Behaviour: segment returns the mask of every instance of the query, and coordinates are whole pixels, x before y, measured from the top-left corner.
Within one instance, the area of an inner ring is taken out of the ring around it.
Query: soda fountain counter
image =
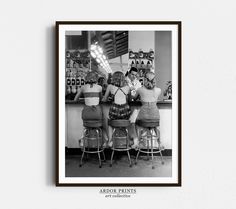
[[[66,116],[65,124],[66,136],[66,141],[65,143],[67,148],[79,148],[79,146],[78,139],[82,138],[83,130],[83,122],[81,117],[83,106],[84,108],[84,101],[85,100],[81,99],[79,101],[67,100],[66,101],[66,112],[65,116]],[[171,133],[172,123],[171,125],[172,116],[171,118],[172,110],[172,102],[170,101],[160,101],[156,103],[158,107],[160,112],[160,132],[162,145],[167,149],[171,149],[172,145]],[[107,130],[108,122],[107,120],[110,106],[112,104],[109,102],[102,102],[101,104],[103,111],[104,118],[103,125],[105,130]],[[136,108],[137,109],[141,106],[141,102],[139,101],[134,101],[129,103],[131,107],[132,110]]]

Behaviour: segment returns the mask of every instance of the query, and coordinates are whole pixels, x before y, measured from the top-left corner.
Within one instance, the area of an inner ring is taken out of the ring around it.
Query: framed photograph
[[[56,21],[56,139],[56,186],[181,186],[181,59],[181,21],[176,21]]]

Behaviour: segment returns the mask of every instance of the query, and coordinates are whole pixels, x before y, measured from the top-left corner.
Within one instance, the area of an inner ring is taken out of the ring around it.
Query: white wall
[[[125,54],[120,57],[120,56],[109,60],[109,63],[112,70],[112,72],[121,71],[124,73],[128,70],[128,54],[129,53]]]
[[[172,81],[172,68],[171,70],[172,64],[172,57],[171,53],[172,49],[171,36],[172,36],[171,31],[156,31],[155,34],[155,70],[157,82],[157,86],[162,89],[162,93],[159,99],[161,100],[165,98],[164,96],[164,92],[167,87],[167,81]]]
[[[95,208],[126,208],[130,205],[136,208],[189,209],[223,209],[236,209],[236,183],[235,179],[236,167],[235,159],[236,135],[235,129],[236,83],[236,68],[235,55],[236,41],[235,12],[236,6],[233,0],[223,1],[204,0],[194,1],[156,1],[152,0],[139,3],[121,0],[113,3],[107,0],[95,1],[50,1],[42,0],[32,1],[28,0],[14,1],[10,0],[0,2],[0,22],[1,34],[0,38],[1,78],[1,105],[0,114],[1,126],[0,137],[1,141],[0,162],[0,193],[1,197],[0,208],[34,209]],[[137,188],[137,194],[128,199],[105,199],[99,192],[99,188],[55,188],[54,183],[55,152],[54,87],[55,65],[54,42],[55,32],[53,27],[55,20],[181,20],[183,24],[183,98],[182,102],[183,110],[183,186],[179,188]]]
[[[150,49],[155,50],[154,48],[155,46],[155,36],[154,31],[130,31],[129,34],[129,49],[130,49],[134,52],[138,52],[140,49],[144,51],[145,52],[149,52]]]

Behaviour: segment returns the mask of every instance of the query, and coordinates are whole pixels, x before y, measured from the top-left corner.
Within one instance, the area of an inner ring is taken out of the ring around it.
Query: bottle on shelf
[[[67,70],[66,75],[66,85],[69,86],[71,85],[71,70]]]
[[[143,59],[141,62],[141,68],[145,68],[145,65]]]
[[[136,67],[136,65],[134,61],[135,60],[132,60],[131,65],[131,67]]]
[[[81,78],[81,82],[80,83],[82,87],[85,83],[85,82],[84,78]]]
[[[75,85],[73,85],[72,88],[72,90],[71,90],[74,95],[77,91],[77,89]]]
[[[81,78],[79,77],[77,77],[76,80],[76,86],[79,87],[81,86],[81,80],[80,82]]]
[[[82,68],[83,68],[83,64],[82,61],[77,62],[79,63],[79,67]]]
[[[76,62],[74,60],[73,64],[73,68],[76,68]]]
[[[70,94],[71,92],[71,86],[67,86],[67,94]]]
[[[137,59],[136,63],[136,67],[139,68],[141,67],[140,63]]]
[[[66,53],[66,57],[69,58],[70,58],[70,52],[68,50]]]
[[[152,61],[148,60],[147,65],[147,69],[150,69],[152,66]]]
[[[69,68],[70,68],[70,59],[66,59],[66,67]]]

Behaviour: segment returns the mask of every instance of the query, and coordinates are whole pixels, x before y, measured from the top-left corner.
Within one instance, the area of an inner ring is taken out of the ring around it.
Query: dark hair
[[[126,85],[126,82],[124,74],[120,71],[115,72],[112,76],[112,85],[119,87],[122,87]]]
[[[155,79],[155,74],[151,72],[148,72],[145,74],[144,85],[147,89],[153,89],[155,86],[155,82],[156,84]]]
[[[103,86],[103,85],[105,82],[105,78],[103,77],[99,77],[98,80],[98,85]]]
[[[92,88],[93,84],[97,83],[98,77],[98,75],[94,72],[88,72],[85,78],[85,82],[86,84],[90,84]]]
[[[131,70],[130,68],[129,73],[133,72],[131,71],[138,72],[137,68],[133,67],[131,67]]]
[[[110,74],[109,72],[108,75],[107,84],[111,84],[112,76],[111,72]]]

